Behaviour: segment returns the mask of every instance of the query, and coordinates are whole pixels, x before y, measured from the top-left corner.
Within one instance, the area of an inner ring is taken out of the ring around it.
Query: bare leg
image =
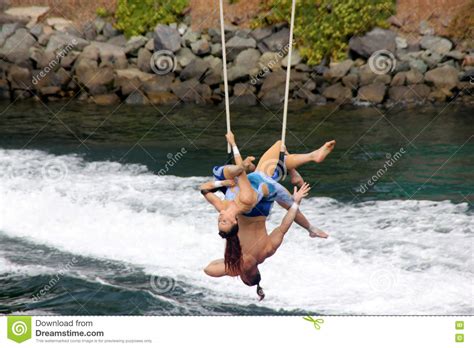
[[[224,168],[224,177],[227,179],[233,179],[238,176],[243,172],[244,168],[240,165],[226,165]]]
[[[302,165],[310,162],[314,162],[319,163],[323,161],[329,153],[331,153],[335,146],[336,142],[337,141],[333,140],[326,143],[321,147],[319,149],[307,154],[292,154],[287,156],[285,163],[288,170],[297,168]]]
[[[311,238],[327,238],[329,235],[315,226],[312,226],[303,213],[299,210],[298,211],[296,215],[295,220],[295,221],[298,225],[302,227],[308,231]],[[291,207],[290,206],[282,202],[278,202],[278,204],[287,210]]]
[[[279,160],[279,155],[281,151],[282,143],[281,141],[277,141],[273,146],[266,151],[260,160],[257,166],[256,171],[260,171],[271,177],[274,173],[274,172]]]
[[[222,277],[226,275],[227,275],[225,267],[224,259],[219,259],[211,262],[204,270],[204,271],[208,276],[215,277]]]

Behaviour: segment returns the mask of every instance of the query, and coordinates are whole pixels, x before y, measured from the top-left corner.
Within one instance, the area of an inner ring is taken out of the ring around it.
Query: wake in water
[[[87,267],[80,263],[72,266],[65,272],[75,287],[86,287],[95,282],[110,282],[121,273],[105,275],[100,263],[108,259],[117,269],[132,268],[130,281],[132,291],[145,290],[149,283],[143,275],[154,275],[173,278],[180,290],[175,295],[177,302],[162,306],[172,308],[199,293],[199,300],[220,305],[212,309],[201,307],[198,311],[203,314],[232,312],[229,308],[256,304],[254,290],[244,286],[236,279],[213,279],[206,276],[201,269],[211,260],[222,257],[224,242],[218,237],[214,210],[202,201],[197,186],[209,178],[199,177],[186,178],[154,175],[141,165],[106,162],[88,162],[77,156],[55,156],[40,151],[0,150],[0,233],[11,249],[5,256],[0,253],[0,276],[3,282],[26,273],[30,278],[51,272],[47,267],[18,264],[27,245],[35,245],[39,248],[52,248],[72,257],[87,258]],[[473,261],[472,257],[473,219],[466,203],[401,200],[377,201],[355,204],[345,204],[329,198],[311,198],[303,203],[303,210],[313,223],[330,233],[329,240],[310,239],[305,230],[294,226],[288,234],[281,249],[261,268],[267,297],[262,305],[270,309],[331,314],[474,314],[472,298]],[[277,207],[268,222],[268,230],[274,229],[285,213]],[[0,294],[0,304],[7,307],[18,303]],[[78,280],[79,269],[86,273],[87,284]],[[261,313],[258,306],[252,306],[254,313]],[[168,313],[178,313],[169,308]]]

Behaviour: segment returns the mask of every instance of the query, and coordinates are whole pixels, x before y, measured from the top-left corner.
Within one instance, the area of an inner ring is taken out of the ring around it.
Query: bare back
[[[263,263],[268,256],[272,249],[270,237],[268,235],[266,227],[266,216],[252,217],[247,217],[239,214],[239,237],[244,259],[253,258],[258,264]]]

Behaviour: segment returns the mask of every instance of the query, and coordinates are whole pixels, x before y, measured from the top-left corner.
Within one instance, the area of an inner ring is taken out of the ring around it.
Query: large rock
[[[186,102],[190,102],[198,104],[204,104],[210,102],[212,92],[209,86],[201,84],[198,80],[194,79],[189,80],[182,82],[178,80],[173,83],[171,87],[173,92],[181,101]]]
[[[64,18],[60,17],[51,17],[46,19],[46,21],[47,25],[53,28],[58,31],[63,31],[67,29],[68,28],[73,26],[73,22]]]
[[[405,75],[407,84],[412,85],[422,83],[424,78],[423,74],[417,70],[413,69],[409,70],[410,71],[405,72]]]
[[[46,6],[33,6],[29,7],[13,7],[6,10],[5,14],[21,18],[27,18],[28,22],[26,26],[29,28],[33,27],[38,21],[39,19],[44,17],[48,12],[50,8]]]
[[[267,48],[271,51],[277,52],[278,51],[286,50],[288,49],[289,39],[289,30],[288,28],[284,28],[279,31],[267,37],[262,41]]]
[[[152,72],[151,67],[150,61],[152,57],[152,53],[148,50],[144,48],[140,48],[138,52],[137,62],[137,66],[140,70],[145,72],[148,73]]]
[[[32,74],[29,69],[14,65],[11,65],[7,73],[7,78],[11,85],[11,89],[30,89],[32,86]]]
[[[323,95],[325,98],[333,100],[339,103],[344,102],[350,101],[352,98],[352,93],[350,88],[346,87],[344,87],[341,83],[337,83],[328,87],[324,90]]]
[[[154,47],[155,51],[164,50],[168,50],[172,52],[177,52],[181,47],[181,40],[179,32],[176,29],[166,25],[158,24],[153,33],[154,43]]]
[[[177,96],[170,92],[153,92],[149,94],[147,94],[147,95],[149,102],[154,105],[174,105],[179,102],[179,100]]]
[[[249,74],[249,69],[245,66],[239,65],[235,65],[229,68],[227,73],[229,82],[231,82],[243,80],[248,78]]]
[[[205,74],[210,67],[210,64],[206,61],[200,58],[196,58],[190,63],[181,71],[180,76],[181,80],[199,79],[197,80],[199,80],[204,77]]]
[[[265,93],[272,90],[276,90],[275,89],[284,91],[284,86],[286,79],[286,74],[284,71],[280,70],[280,71],[273,72],[267,75],[261,87],[260,91],[261,93]]]
[[[298,50],[292,50],[291,65],[291,67],[294,67],[300,63],[301,63],[302,59],[302,58],[299,53]],[[282,59],[281,64],[282,66],[286,68],[288,65],[288,54],[286,57]]]
[[[148,41],[149,40],[145,37],[140,35],[138,36],[133,36],[126,42],[125,47],[125,52],[126,54],[135,55],[137,54],[139,49],[145,45]]]
[[[142,89],[149,97],[152,93],[167,92],[171,91],[171,87],[174,80],[174,76],[170,75],[155,75],[150,79],[143,82]]]
[[[386,89],[385,85],[381,83],[374,83],[369,85],[361,87],[358,92],[357,98],[362,101],[365,101],[377,104],[381,103],[383,100],[385,95]]]
[[[390,87],[388,93],[389,99],[395,102],[421,102],[425,100],[429,96],[430,92],[430,88],[422,83],[417,85],[401,86],[396,86]]]
[[[184,47],[179,50],[179,51],[176,56],[176,58],[179,64],[184,68],[189,64],[195,59],[197,58],[191,50],[192,49],[186,48],[188,47]]]
[[[259,96],[261,103],[265,105],[266,106],[273,106],[282,104],[284,100],[284,90],[280,89],[274,89],[272,90],[267,91],[264,93],[260,92]]]
[[[124,48],[106,43],[94,41],[90,43],[99,49],[99,55],[101,63],[100,66],[103,67],[109,66],[118,69],[125,69],[128,67],[128,63],[125,52]]]
[[[86,87],[91,95],[107,94],[107,91],[111,90],[113,86],[114,82],[114,70],[108,66],[103,68],[87,69],[81,69],[83,68],[76,69],[77,75],[76,75],[80,83]]]
[[[256,48],[256,41],[252,38],[242,38],[237,36],[233,36],[226,44],[226,49],[227,57],[230,61],[236,58],[239,53],[247,49],[252,48]]]
[[[264,72],[280,70],[281,68],[281,64],[282,56],[276,52],[266,52],[261,55],[261,56],[258,63],[260,69]]]
[[[50,65],[52,69],[59,67],[59,65],[56,60],[56,55],[52,52],[44,51],[43,49],[39,48],[32,47],[30,50],[30,59],[34,61],[36,63],[36,67],[40,69],[42,69]]]
[[[425,74],[425,81],[432,84],[438,88],[445,88],[450,90],[455,87],[458,83],[458,70],[448,65],[443,66],[429,71]]]
[[[122,77],[124,78],[131,79],[138,78],[141,82],[147,81],[153,78],[156,75],[152,74],[146,73],[136,68],[129,68],[127,69],[118,69],[115,71],[118,77]]]
[[[452,42],[447,39],[441,37],[435,36],[424,36],[421,40],[420,44],[423,49],[426,49],[436,53],[440,55],[445,55],[451,50],[453,46]]]
[[[233,89],[234,94],[232,100],[232,104],[239,105],[248,106],[252,106],[257,104],[257,99],[255,93],[255,87],[247,83],[236,83]]]
[[[350,59],[341,62],[335,63],[331,63],[330,66],[329,70],[328,70],[324,73],[324,77],[329,81],[337,82],[335,81],[337,81],[346,75],[354,65],[354,61]]]
[[[7,60],[16,64],[19,64],[28,60],[29,56],[29,48],[35,44],[36,42],[35,38],[24,28],[16,29],[16,32],[5,41],[4,46],[0,50],[0,58],[3,57],[7,59]]]
[[[257,41],[260,41],[268,37],[273,33],[272,28],[271,26],[267,26],[269,27],[258,28],[254,30],[249,35]]]
[[[62,50],[66,51],[70,51],[74,50],[79,51],[83,50],[85,47],[89,45],[88,41],[83,39],[76,36],[70,35],[66,33],[56,33],[51,36],[46,47],[46,51],[57,52]]]
[[[17,29],[21,28],[21,27],[20,23],[16,22],[14,23],[10,23],[4,24],[1,30],[0,31],[0,48],[4,44],[7,38],[8,38],[15,33]]]
[[[368,58],[375,52],[381,50],[387,50],[391,52],[396,52],[396,33],[389,30],[379,29],[381,28],[376,28],[371,31],[363,36],[355,36],[350,39],[349,44],[350,49],[359,55],[363,57]]]
[[[247,74],[254,74],[258,72],[258,63],[261,55],[259,51],[260,50],[250,48],[243,51],[236,57],[235,62],[234,62],[236,66],[240,66],[245,67],[249,70]]]
[[[193,53],[200,56],[208,54],[210,51],[211,50],[210,45],[208,41],[204,39],[201,39],[191,44],[191,49]]]

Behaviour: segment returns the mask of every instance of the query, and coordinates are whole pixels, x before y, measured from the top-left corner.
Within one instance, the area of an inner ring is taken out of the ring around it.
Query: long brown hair
[[[226,239],[225,255],[224,258],[225,268],[228,273],[240,275],[241,271],[242,257],[242,251],[238,235],[239,227],[236,223],[228,233],[220,232],[221,237]]]

